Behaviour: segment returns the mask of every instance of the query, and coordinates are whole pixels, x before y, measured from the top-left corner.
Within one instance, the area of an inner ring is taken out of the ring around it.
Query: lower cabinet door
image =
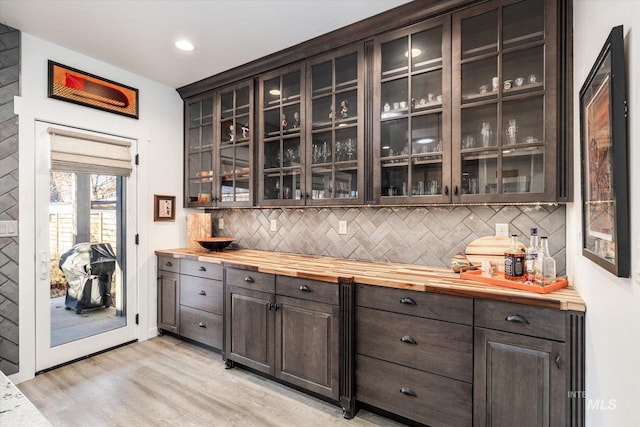
[[[276,296],[276,377],[282,380],[336,400],[338,399],[339,389],[339,310],[338,306],[280,296]]]
[[[186,306],[180,306],[180,335],[192,339],[201,343],[218,349],[222,349],[222,316],[212,313]]]
[[[158,323],[158,328],[178,334],[179,326],[179,316],[178,312],[179,306],[179,275],[173,272],[159,271],[157,282],[157,295],[158,305],[157,309]]]
[[[475,336],[474,397],[474,425],[489,426],[566,426],[566,404],[567,400],[565,358],[566,345],[559,342],[498,331],[476,328]]]
[[[472,384],[361,355],[356,355],[356,399],[360,401],[390,412],[433,427],[438,426],[472,426]]]
[[[225,352],[226,358],[265,373],[274,375],[274,331],[275,295],[227,285],[225,296],[226,300],[225,325]]]

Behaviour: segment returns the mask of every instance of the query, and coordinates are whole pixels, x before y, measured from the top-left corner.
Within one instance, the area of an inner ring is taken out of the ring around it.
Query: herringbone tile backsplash
[[[512,234],[517,233],[523,243],[527,244],[531,226],[538,226],[539,235],[549,237],[550,250],[557,263],[558,274],[565,274],[565,206],[458,206],[453,207],[413,207],[262,209],[233,209],[212,211],[215,235],[236,237],[236,247],[384,262],[394,262],[423,265],[448,267],[451,259],[458,252],[463,251],[470,242],[479,237],[495,235],[495,223],[508,223]],[[339,220],[347,221],[347,235],[338,234]],[[277,231],[270,231],[271,219],[277,220]],[[218,218],[224,218],[224,230],[218,228]]]

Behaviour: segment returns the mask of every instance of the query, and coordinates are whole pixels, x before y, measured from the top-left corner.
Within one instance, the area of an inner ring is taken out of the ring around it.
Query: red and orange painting
[[[73,68],[62,65],[53,61],[49,61],[49,97],[95,108],[138,119],[138,90]]]

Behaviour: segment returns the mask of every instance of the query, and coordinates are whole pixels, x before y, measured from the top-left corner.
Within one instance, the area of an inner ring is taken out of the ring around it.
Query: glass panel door
[[[252,157],[252,146],[253,88],[252,81],[222,91],[219,95],[219,112],[220,120],[218,128],[219,133],[218,140],[218,152],[219,194],[218,206],[227,204],[235,206],[244,205],[251,205],[253,201],[251,179]]]
[[[309,204],[334,203],[339,200],[346,203],[353,203],[362,200],[362,187],[363,183],[361,155],[363,148],[363,136],[359,118],[362,106],[362,93],[359,89],[361,80],[359,62],[360,51],[345,53],[339,52],[331,56],[317,59],[309,66],[310,78],[311,132],[310,157],[307,161],[310,166],[310,181],[307,186],[311,189]]]
[[[304,109],[300,99],[303,88],[303,72],[297,68],[289,68],[288,70],[265,76],[261,80],[261,144],[260,148],[261,156],[261,186],[260,199],[262,204],[304,204],[302,177],[303,137]]]
[[[208,96],[202,99],[189,103],[187,107],[188,121],[187,135],[188,141],[188,150],[186,154],[187,172],[186,205],[191,207],[204,206],[211,206],[215,201],[214,187],[213,154],[213,96]]]
[[[379,43],[380,65],[378,77],[380,86],[380,97],[377,107],[379,117],[378,138],[379,144],[375,153],[379,170],[380,196],[383,202],[411,203],[418,200],[436,202],[445,202],[449,199],[450,171],[450,140],[445,130],[449,125],[449,86],[450,78],[448,37],[442,36],[449,33],[448,23],[444,21],[432,21],[429,26],[414,27],[410,32],[397,33],[386,37]]]
[[[36,154],[35,211],[35,239],[37,266],[35,273],[36,293],[36,371],[58,365],[135,339],[136,287],[136,245],[126,236],[135,234],[136,202],[135,168],[131,177],[87,174],[63,171],[49,171],[50,141],[47,129],[51,124],[36,121],[36,139],[39,149]],[[132,141],[132,150],[137,145]]]
[[[545,36],[544,3],[536,0],[525,0],[501,6],[499,2],[480,7],[476,13],[469,12],[456,23],[461,33],[456,59],[460,72],[460,82],[454,101],[457,116],[460,120],[458,128],[454,128],[454,139],[458,140],[459,164],[454,169],[460,174],[454,178],[462,199],[476,195],[497,194],[545,193],[545,149],[548,144],[545,123]]]

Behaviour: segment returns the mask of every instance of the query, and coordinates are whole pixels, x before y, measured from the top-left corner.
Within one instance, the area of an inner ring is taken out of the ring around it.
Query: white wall
[[[15,112],[20,115],[19,140],[19,180],[19,228],[19,284],[20,372],[11,377],[13,381],[20,382],[34,375],[35,314],[34,297],[35,246],[34,225],[34,161],[36,150],[34,123],[39,120],[136,139],[142,164],[137,169],[138,203],[136,223],[141,239],[137,257],[138,301],[137,311],[140,315],[140,325],[136,333],[138,339],[143,340],[156,335],[156,264],[154,250],[163,248],[182,247],[186,245],[186,222],[182,202],[183,115],[181,99],[174,89],[29,35],[22,32],[21,61],[21,96],[15,99]],[[47,98],[47,63],[48,59],[139,89],[139,120]],[[153,194],[175,195],[177,202],[176,222],[153,222]]]
[[[640,426],[640,186],[640,148],[637,143],[640,132],[640,111],[634,101],[640,99],[640,87],[637,76],[640,71],[640,40],[635,40],[640,29],[640,3],[636,0],[617,1],[605,0],[574,0],[574,162],[575,202],[567,208],[567,270],[586,302],[587,310],[586,333],[586,368],[587,426]],[[628,121],[630,218],[632,249],[632,279],[618,279],[580,255],[580,241],[578,237],[581,227],[579,94],[581,88],[612,27],[624,25],[625,54],[627,66],[627,92],[630,112]]]

